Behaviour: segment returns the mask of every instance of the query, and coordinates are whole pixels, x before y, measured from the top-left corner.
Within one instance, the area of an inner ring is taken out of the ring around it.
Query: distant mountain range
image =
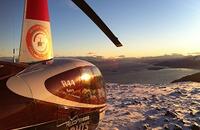
[[[131,64],[139,63],[153,65],[154,67],[158,67],[160,68],[164,67],[175,68],[187,68],[196,69],[200,69],[200,55],[196,56],[185,56],[178,54],[175,54],[171,55],[167,55],[152,57],[147,57],[137,58],[133,57],[125,58],[104,58],[101,56],[88,56],[70,57],[56,57],[55,59],[63,58],[61,59],[68,58],[76,58],[88,61],[100,67],[104,66],[108,66],[111,64],[117,64],[118,66],[120,65],[121,67],[126,66],[132,66]],[[7,61],[12,62],[12,57],[0,57],[0,60],[3,61]]]
[[[11,62],[13,61],[13,58],[11,57],[0,57],[0,61],[4,61]]]
[[[190,75],[182,77],[182,78],[172,81],[171,83],[182,82],[189,82],[187,81],[196,82],[200,82],[200,73],[197,73]]]
[[[189,68],[196,69],[200,69],[200,56],[188,56],[186,57],[178,58],[165,60],[163,61],[158,62],[153,65],[157,66],[164,66],[172,68]]]
[[[149,57],[137,58],[133,57],[127,58],[122,57],[118,58],[110,58],[106,59],[101,56],[94,56],[66,57],[57,57],[54,59],[67,58],[76,58],[88,61],[94,64],[98,67],[99,67],[102,72],[105,76],[109,76],[115,74],[115,75],[119,74],[128,73],[131,71],[139,71],[145,69],[154,70],[158,70],[166,68],[185,68],[196,69],[200,69],[200,55],[196,56],[185,56],[177,54],[172,54],[174,55],[168,55],[153,57]],[[173,81],[174,82],[191,81],[200,82],[200,73],[196,73],[196,74],[191,75],[181,78],[177,80]],[[0,61],[7,61],[12,62],[12,57],[0,57]]]

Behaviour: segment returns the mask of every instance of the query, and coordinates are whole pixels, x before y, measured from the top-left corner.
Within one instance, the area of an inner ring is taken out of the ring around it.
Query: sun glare
[[[81,80],[85,81],[89,81],[91,79],[91,75],[90,75],[86,73],[82,74],[81,78],[80,76]]]

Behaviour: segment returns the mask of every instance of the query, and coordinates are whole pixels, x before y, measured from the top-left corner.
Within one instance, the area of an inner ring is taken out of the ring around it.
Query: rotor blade
[[[100,28],[113,43],[118,47],[122,46],[121,42],[118,39],[106,25],[101,19],[88,4],[83,0],[71,0],[89,17],[99,28]]]

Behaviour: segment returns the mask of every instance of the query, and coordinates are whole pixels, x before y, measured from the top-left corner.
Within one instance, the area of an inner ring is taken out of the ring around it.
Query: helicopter
[[[24,129],[31,130],[92,130],[96,129],[100,121],[104,118],[106,107],[106,89],[102,74],[96,66],[86,61],[73,58],[59,59],[54,59],[53,54],[50,21],[48,7],[48,0],[24,0],[24,11],[20,45],[18,62],[16,63],[1,61],[0,62],[0,130],[20,130]],[[123,46],[117,38],[88,4],[83,0],[72,0],[105,34],[117,47]]]

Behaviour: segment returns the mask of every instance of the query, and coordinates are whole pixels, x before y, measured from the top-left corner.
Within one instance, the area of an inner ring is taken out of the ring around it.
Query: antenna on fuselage
[[[13,48],[13,63],[16,63],[16,50],[17,49]]]

